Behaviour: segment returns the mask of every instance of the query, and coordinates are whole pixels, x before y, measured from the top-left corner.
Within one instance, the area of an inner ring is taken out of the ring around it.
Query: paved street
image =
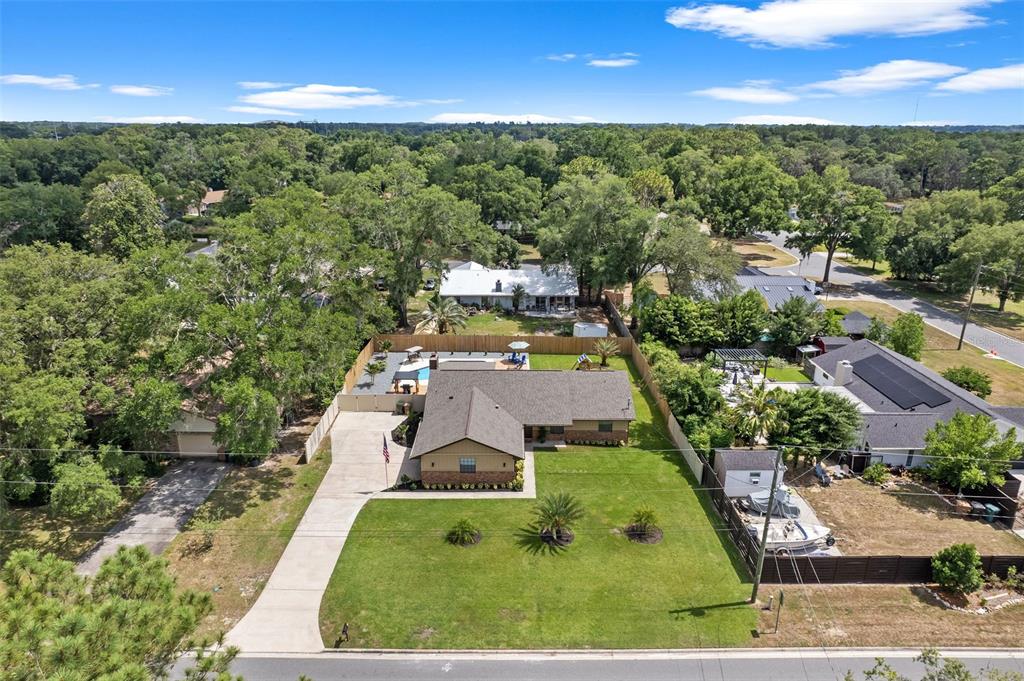
[[[82,558],[76,569],[78,573],[91,575],[97,572],[103,560],[117,551],[119,546],[145,545],[153,554],[159,554],[174,539],[191,516],[219,483],[229,468],[229,464],[215,461],[188,460],[175,463],[156,481],[154,487],[141,498],[118,524]]]
[[[232,671],[250,681],[296,679],[302,673],[314,681],[342,679],[386,679],[390,681],[424,681],[436,679],[474,681],[513,679],[517,681],[544,680],[571,681],[690,681],[836,681],[852,670],[860,680],[861,673],[874,665],[876,657],[883,655],[894,669],[912,679],[920,678],[924,668],[911,659],[920,652],[916,650],[792,650],[748,649],[720,651],[676,651],[652,652],[634,651],[559,653],[447,653],[429,654],[407,653],[376,654],[372,653],[326,653],[308,656],[243,656],[235,661]],[[1007,671],[1024,672],[1024,651],[961,650],[947,653],[962,660],[975,672],[990,666]],[[179,663],[175,673],[178,679],[187,664]]]
[[[962,324],[962,318],[921,300],[912,297],[860,273],[835,258],[832,264],[830,280],[835,283],[851,287],[855,293],[853,297],[860,300],[873,300],[890,304],[903,312],[914,312],[921,316],[925,322],[955,337],[959,336]],[[965,341],[987,352],[994,350],[1004,359],[1024,367],[1024,342],[972,323],[967,328]],[[796,265],[764,269],[773,274],[793,274],[822,278],[827,254],[819,252],[811,254]],[[776,235],[760,235],[772,244],[800,259],[799,251],[783,246],[787,233]],[[847,297],[832,294],[829,299]]]
[[[405,418],[387,413],[365,412],[340,412],[331,430],[332,463],[263,591],[251,609],[227,635],[227,642],[249,652],[317,652],[323,650],[318,617],[321,600],[353,522],[364,504],[377,492],[386,488],[384,462],[382,457],[383,435],[388,434]],[[405,457],[405,448],[389,441],[391,463],[387,468],[387,480],[393,484],[400,476]]]

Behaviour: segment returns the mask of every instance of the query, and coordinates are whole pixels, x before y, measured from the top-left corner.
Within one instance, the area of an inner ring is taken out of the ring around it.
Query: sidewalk
[[[227,635],[227,642],[247,652],[319,652],[324,648],[319,629],[320,603],[352,525],[363,506],[374,494],[386,488],[385,467],[382,456],[383,434],[391,432],[406,417],[374,412],[340,412],[331,431],[332,463],[276,567],[255,604]],[[391,462],[387,467],[387,479],[392,483],[400,476],[405,457],[405,448],[389,441]]]

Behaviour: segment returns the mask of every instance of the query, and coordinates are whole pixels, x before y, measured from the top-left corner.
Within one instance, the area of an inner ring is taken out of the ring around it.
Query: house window
[[[459,458],[459,473],[476,473],[476,458]]]
[[[557,434],[559,435],[564,434],[565,431],[564,426],[551,426],[549,432],[552,434]]]
[[[613,432],[612,422],[598,422],[598,432]]]
[[[749,484],[754,485],[760,485],[761,474],[758,470],[757,472],[749,472]]]

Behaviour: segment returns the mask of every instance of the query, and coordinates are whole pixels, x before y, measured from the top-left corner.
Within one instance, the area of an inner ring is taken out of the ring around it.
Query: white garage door
[[[216,456],[218,452],[218,446],[213,442],[212,434],[208,433],[177,433],[178,450],[183,456],[198,457]]]

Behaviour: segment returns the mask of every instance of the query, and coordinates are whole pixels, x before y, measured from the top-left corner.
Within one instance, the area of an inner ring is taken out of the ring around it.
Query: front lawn
[[[212,594],[214,610],[201,624],[197,635],[214,635],[227,630],[243,616],[255,601],[283,552],[331,463],[330,439],[326,438],[313,462],[299,465],[297,456],[289,454],[275,457],[258,467],[234,467],[191,518],[185,529],[164,552],[180,586]]]
[[[350,625],[351,647],[419,648],[675,647],[744,645],[756,623],[756,613],[745,603],[750,586],[729,545],[714,529],[716,521],[693,488],[694,482],[680,456],[665,449],[664,427],[645,394],[634,388],[638,417],[631,431],[631,448],[577,447],[536,453],[538,495],[562,491],[576,495],[586,509],[586,515],[574,528],[577,540],[568,548],[552,553],[532,529],[534,500],[372,500],[360,514],[347,541],[321,605],[321,631],[326,643],[335,641],[344,622]],[[634,510],[646,503],[658,514],[665,539],[657,545],[633,544],[621,533]],[[482,543],[466,549],[445,543],[444,534],[461,518],[469,518],[483,531]],[[532,355],[532,368],[570,368],[575,361],[573,356]],[[612,368],[633,370],[624,358],[612,358]]]

